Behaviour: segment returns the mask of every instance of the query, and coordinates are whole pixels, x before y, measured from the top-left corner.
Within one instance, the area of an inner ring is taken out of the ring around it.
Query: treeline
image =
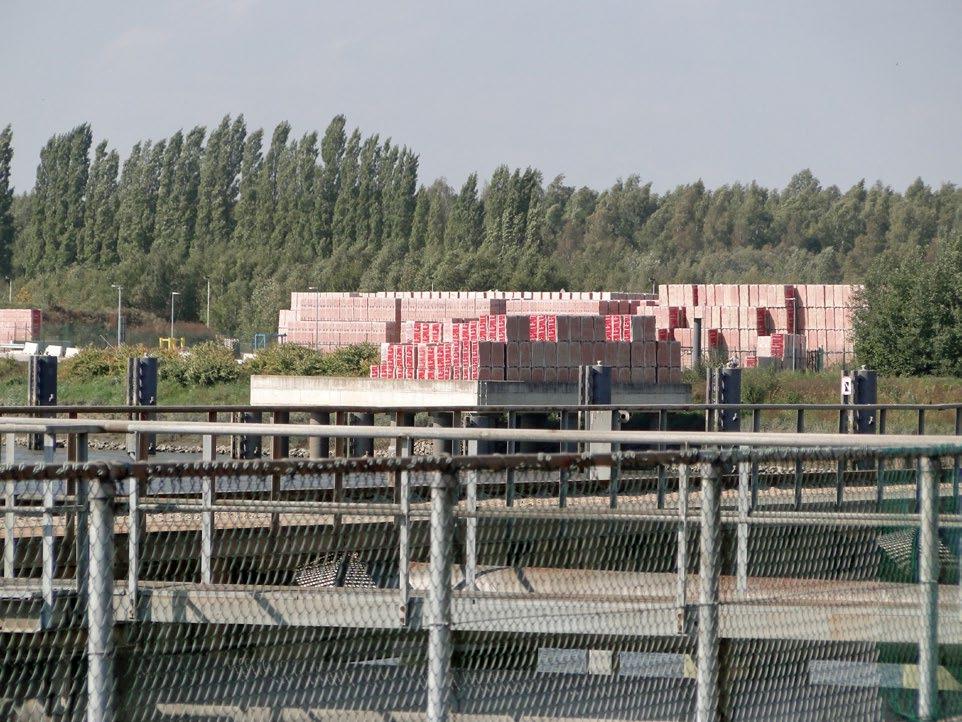
[[[654,282],[860,282],[886,249],[914,250],[924,255],[932,242],[962,229],[962,191],[951,184],[934,189],[917,180],[902,193],[883,185],[861,182],[847,190],[824,186],[807,170],[796,174],[783,190],[737,184],[708,189],[699,181],[660,194],[634,175],[602,191],[567,185],[561,175],[546,184],[538,170],[498,167],[487,180],[472,175],[457,189],[440,179],[428,184],[419,181],[417,153],[390,140],[348,129],[344,116],[335,117],[322,135],[313,131],[297,138],[283,122],[269,136],[228,115],[213,129],[197,127],[162,140],[138,142],[124,158],[104,140],[94,147],[92,130],[86,124],[50,139],[41,152],[34,188],[14,196],[8,180],[13,141],[8,127],[0,136],[0,271],[17,279],[18,302],[104,311],[112,306],[111,282],[124,285],[126,303],[161,315],[169,311],[170,290],[179,290],[178,317],[204,319],[207,277],[212,287],[212,325],[222,332],[242,334],[272,330],[290,291],[314,286],[329,290],[530,288],[535,289],[644,289]]]

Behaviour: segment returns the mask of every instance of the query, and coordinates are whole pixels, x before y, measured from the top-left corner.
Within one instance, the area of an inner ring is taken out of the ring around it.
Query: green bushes
[[[342,376],[364,376],[368,374],[370,365],[378,362],[379,355],[378,348],[370,343],[347,347],[328,353],[321,353],[305,347],[292,344],[279,344],[259,351],[255,356],[244,364],[248,372],[254,374]]]
[[[322,373],[324,355],[314,350],[303,346],[292,344],[277,344],[258,351],[254,357],[244,363],[251,374],[298,375],[318,375]]]
[[[60,364],[58,370],[63,377],[79,381],[87,381],[112,375],[113,367],[113,361],[110,350],[90,347],[79,350],[78,354]]]
[[[18,381],[24,379],[26,375],[26,364],[8,357],[4,357],[0,359],[0,382]]]
[[[291,375],[367,376],[369,366],[378,361],[378,348],[370,344],[347,347],[334,352],[323,354],[308,348],[291,344],[275,345],[261,351],[243,364],[237,362],[231,350],[216,342],[206,342],[190,348],[188,353],[165,350],[149,349],[143,346],[122,346],[118,348],[87,347],[71,358],[61,362],[59,372],[61,379],[78,382],[86,382],[110,378],[119,382],[124,379],[129,358],[150,355],[159,357],[158,372],[160,379],[186,387],[205,387],[232,383],[251,373]],[[0,380],[5,374],[20,376],[24,372],[19,363],[0,358]]]
[[[205,342],[192,348],[186,357],[180,357],[185,359],[182,382],[184,385],[201,386],[209,386],[236,381],[241,375],[240,369],[232,351],[218,342]]]

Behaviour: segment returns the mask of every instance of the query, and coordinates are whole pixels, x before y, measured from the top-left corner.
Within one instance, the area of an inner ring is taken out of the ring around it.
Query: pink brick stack
[[[0,309],[0,343],[9,343],[31,341],[37,340],[41,334],[42,315],[40,309]]]
[[[492,314],[475,319],[447,322],[420,322],[402,323],[402,343],[384,343],[381,347],[381,362],[370,369],[372,378],[443,379],[468,379],[572,383],[577,381],[578,367],[599,362],[614,369],[614,379],[620,383],[679,383],[681,379],[681,345],[673,340],[656,340],[655,318],[625,315]]]
[[[642,306],[638,312],[655,314],[659,329],[665,329],[682,344],[684,365],[690,365],[694,319],[702,319],[702,349],[705,354],[715,350],[727,357],[735,356],[747,366],[773,362],[789,368],[794,353],[796,367],[805,366],[806,350],[822,349],[826,366],[852,361],[853,345],[850,305],[857,287],[840,285],[722,284],[667,284],[659,287],[659,306]]]
[[[681,366],[690,365],[695,319],[702,319],[702,348],[706,356],[715,350],[726,358],[736,356],[745,365],[769,363],[804,365],[806,349],[822,348],[828,366],[852,360],[851,314],[849,309],[855,286],[750,284],[672,284],[659,286],[658,294],[603,292],[450,292],[292,293],[292,309],[280,311],[279,332],[292,342],[327,350],[364,341],[382,345],[381,363],[371,369],[372,376],[398,378],[560,380],[576,379],[576,366],[599,361],[615,369],[615,378],[627,383],[678,380]]]

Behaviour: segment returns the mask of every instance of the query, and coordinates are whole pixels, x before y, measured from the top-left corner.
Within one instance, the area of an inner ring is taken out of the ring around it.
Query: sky
[[[497,165],[540,168],[547,180],[563,173],[569,184],[601,188],[634,173],[660,191],[701,178],[708,186],[751,181],[782,188],[796,171],[807,167],[826,185],[880,180],[901,191],[918,176],[930,184],[962,183],[962,6],[955,0],[890,1],[666,0],[660,2],[547,0],[296,2],[290,0],[71,2],[0,1],[4,40],[0,44],[0,125],[13,124],[15,150],[13,180],[18,192],[32,187],[41,146],[51,135],[89,121],[97,143],[105,138],[125,156],[135,142],[199,125],[213,126],[226,114],[244,114],[250,129],[290,121],[296,134],[323,129],[335,114],[345,114],[350,125],[410,147],[419,153],[422,183],[441,176],[457,187],[471,171],[487,177]]]

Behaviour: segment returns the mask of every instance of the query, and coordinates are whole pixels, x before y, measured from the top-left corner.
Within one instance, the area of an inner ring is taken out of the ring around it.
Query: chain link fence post
[[[715,462],[703,464],[701,484],[701,513],[699,578],[700,586],[698,611],[696,716],[697,722],[716,722],[719,699],[718,680],[719,641],[718,632],[719,600],[720,481],[722,470],[722,464]]]
[[[748,560],[749,528],[748,519],[751,508],[751,462],[741,461],[738,466],[739,479],[738,492],[738,523],[736,532],[737,538],[736,563],[736,589],[739,594],[747,593],[748,581]]]
[[[89,481],[89,523],[87,616],[88,632],[87,659],[87,719],[91,721],[114,722],[114,645],[113,638],[114,616],[113,602],[114,588],[113,566],[114,556],[114,506],[116,489],[114,479],[107,477],[97,477]]]
[[[454,474],[445,471],[431,473],[431,518],[430,541],[430,587],[428,591],[429,645],[428,649],[427,718],[429,722],[448,722],[451,704],[451,567],[453,547],[453,492],[456,481]]]
[[[919,578],[922,613],[919,647],[919,672],[918,717],[923,722],[937,719],[937,706],[938,696],[937,673],[939,664],[938,645],[938,579],[940,566],[939,555],[938,521],[940,466],[938,458],[923,457],[921,461],[920,508]]]

